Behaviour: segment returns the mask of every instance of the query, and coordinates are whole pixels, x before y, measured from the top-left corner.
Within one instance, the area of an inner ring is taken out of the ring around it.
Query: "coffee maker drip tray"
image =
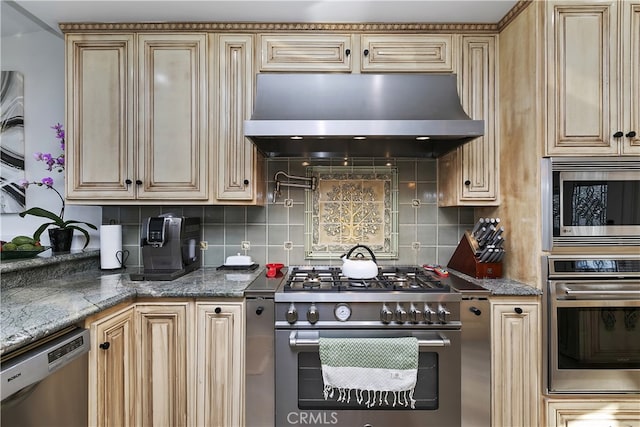
[[[186,274],[199,268],[200,264],[193,263],[195,264],[188,264],[185,268],[177,270],[165,270],[145,271],[144,269],[140,269],[134,273],[130,273],[130,280],[135,281],[170,281],[178,278]]]

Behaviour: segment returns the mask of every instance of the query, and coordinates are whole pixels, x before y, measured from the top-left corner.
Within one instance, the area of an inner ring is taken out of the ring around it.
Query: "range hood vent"
[[[320,158],[343,157],[438,157],[475,138],[483,135],[484,121],[470,119],[460,105],[455,74],[274,74],[263,73],[257,75],[256,99],[252,118],[244,122],[244,135],[251,139],[262,153],[269,157],[305,157]]]

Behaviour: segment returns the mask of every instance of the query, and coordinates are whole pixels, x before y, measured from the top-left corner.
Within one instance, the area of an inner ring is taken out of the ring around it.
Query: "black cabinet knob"
[[[125,183],[128,185],[132,184],[132,180],[128,179],[127,180],[126,178]]]
[[[142,185],[142,181],[138,179],[137,181],[136,179],[136,184],[138,185]]]
[[[245,179],[243,182],[243,183],[245,186],[249,185],[249,180]]]
[[[109,342],[105,342],[100,344],[99,343],[99,348],[103,349],[101,350],[106,350],[110,348],[110,344]]]
[[[473,306],[469,308],[469,309],[474,315],[479,316],[482,314],[481,310],[474,306]]]
[[[636,132],[635,131],[632,131],[628,132],[625,136],[628,138],[632,138],[636,136]]]
[[[368,56],[369,52],[368,48],[367,50],[366,48],[363,52],[364,56]]]
[[[464,183],[465,186],[469,186],[471,183],[471,181],[469,180],[465,180]]]
[[[214,310],[214,311],[216,314],[220,314],[222,311],[220,307],[216,307]]]
[[[522,314],[523,312],[522,308],[518,307],[515,307],[514,310],[517,314]]]
[[[351,52],[350,49],[346,49],[345,51],[345,55],[348,56],[349,56]]]
[[[264,311],[264,307],[260,306],[258,308],[257,306],[256,313],[257,315],[261,315]]]
[[[618,131],[613,134],[614,139],[615,138],[619,138],[623,136],[624,135],[622,131]]]

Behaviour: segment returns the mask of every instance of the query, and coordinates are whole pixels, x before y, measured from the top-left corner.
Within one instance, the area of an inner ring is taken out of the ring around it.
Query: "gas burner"
[[[444,283],[437,277],[421,267],[381,267],[377,277],[369,279],[351,279],[343,276],[339,267],[293,267],[283,289],[287,292],[345,292],[349,291],[358,292],[389,292],[393,291],[410,292],[451,292],[448,284]]]
[[[303,288],[315,288],[320,287],[321,283],[321,279],[317,277],[308,277],[303,280],[302,285]]]

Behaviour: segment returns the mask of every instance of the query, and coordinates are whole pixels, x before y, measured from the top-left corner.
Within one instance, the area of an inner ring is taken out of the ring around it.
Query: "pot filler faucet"
[[[295,187],[309,189],[313,191],[316,189],[317,183],[317,177],[304,177],[292,176],[287,174],[283,171],[277,171],[274,177],[275,183],[273,202],[276,202],[277,197],[281,196],[281,187]],[[290,180],[296,180],[303,181],[303,183],[287,181],[288,182],[281,182],[278,176],[282,176]]]

